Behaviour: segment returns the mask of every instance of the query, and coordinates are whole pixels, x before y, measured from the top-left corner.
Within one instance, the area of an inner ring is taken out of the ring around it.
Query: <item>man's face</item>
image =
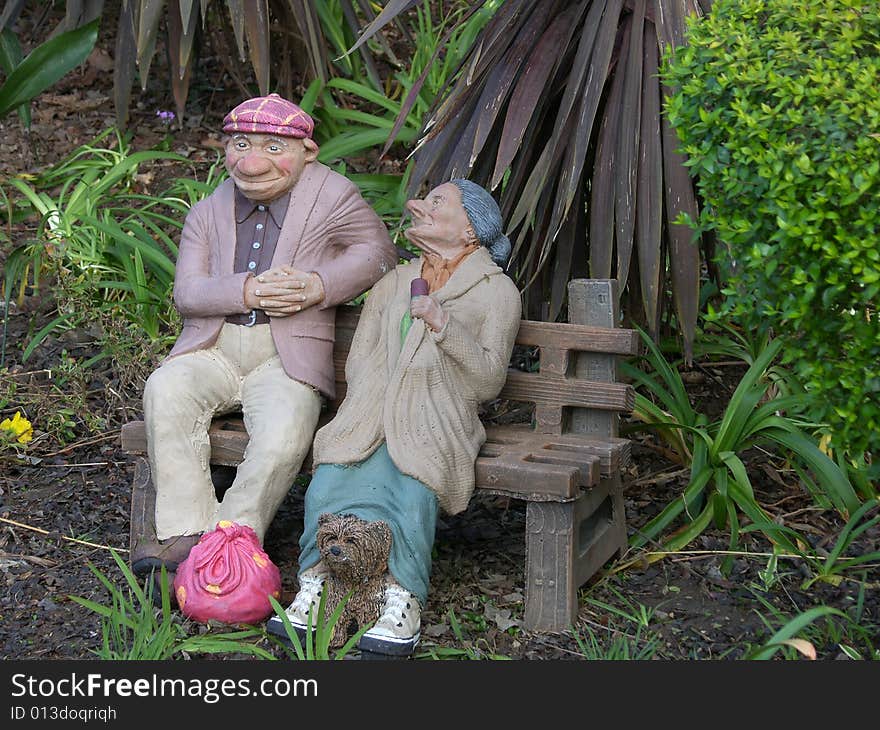
[[[258,133],[234,133],[226,143],[225,165],[237,188],[249,199],[261,202],[270,202],[288,192],[298,181],[306,164],[313,162],[317,157],[318,148],[312,140]]]
[[[460,191],[454,183],[444,183],[435,188],[422,200],[409,200],[405,207],[412,217],[412,226],[405,231],[406,238],[420,249],[432,253],[447,253],[462,249],[476,240],[462,203]]]

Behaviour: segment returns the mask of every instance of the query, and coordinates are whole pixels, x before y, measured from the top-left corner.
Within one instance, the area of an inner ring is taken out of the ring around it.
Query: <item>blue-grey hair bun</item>
[[[489,192],[474,182],[464,179],[454,179],[450,181],[460,189],[462,204],[473,229],[481,245],[487,248],[493,261],[502,268],[506,267],[511,251],[511,242],[502,230],[502,219],[500,209],[496,202]]]

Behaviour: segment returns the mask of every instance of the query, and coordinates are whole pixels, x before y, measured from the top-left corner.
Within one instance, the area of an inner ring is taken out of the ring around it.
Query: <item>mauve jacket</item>
[[[270,266],[291,265],[300,270],[320,274],[326,295],[322,303],[290,316],[270,318],[270,329],[283,366],[289,377],[314,387],[329,398],[335,397],[333,354],[336,306],[345,303],[368,289],[396,264],[398,256],[383,222],[363,199],[354,183],[319,162],[308,163],[291,193],[290,203]],[[174,286],[174,303],[183,318],[183,330],[166,359],[214,345],[227,315],[250,312],[244,303],[244,283],[250,273],[233,273],[236,226],[234,215],[234,183],[229,179],[189,211],[181,234]]]

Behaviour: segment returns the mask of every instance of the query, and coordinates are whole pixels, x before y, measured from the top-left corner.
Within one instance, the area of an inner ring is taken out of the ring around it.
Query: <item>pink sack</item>
[[[280,572],[261,547],[253,528],[228,521],[220,521],[213,531],[204,534],[177,569],[174,584],[175,595],[182,613],[199,622],[214,620],[225,623],[259,623],[274,612],[267,596],[279,598],[281,587]]]

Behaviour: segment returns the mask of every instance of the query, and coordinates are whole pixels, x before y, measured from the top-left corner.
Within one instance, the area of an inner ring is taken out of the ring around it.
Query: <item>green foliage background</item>
[[[814,398],[813,417],[829,425],[833,444],[854,456],[880,453],[880,325],[876,303],[880,287],[880,110],[880,6],[872,0],[716,0],[710,15],[689,21],[689,44],[678,49],[662,70],[668,84],[678,89],[665,108],[680,138],[705,206],[696,227],[715,229],[720,242],[719,261],[728,280],[723,307],[750,329],[770,329],[785,340],[784,360]]]

